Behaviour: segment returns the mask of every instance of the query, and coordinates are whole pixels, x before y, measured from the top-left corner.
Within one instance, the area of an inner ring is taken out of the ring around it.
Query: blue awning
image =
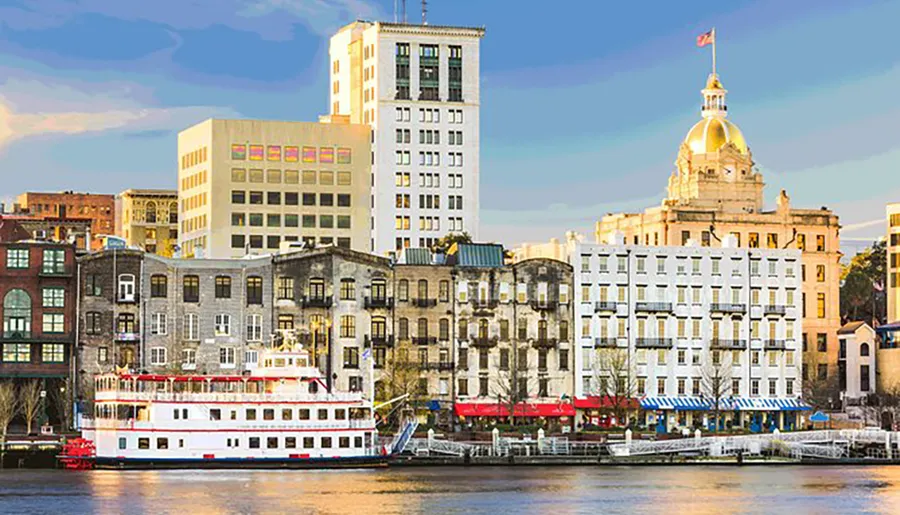
[[[800,411],[812,409],[801,400],[796,398],[729,398],[720,399],[720,410],[761,411]],[[714,401],[701,397],[647,397],[640,400],[641,409],[650,410],[702,411],[713,410]]]

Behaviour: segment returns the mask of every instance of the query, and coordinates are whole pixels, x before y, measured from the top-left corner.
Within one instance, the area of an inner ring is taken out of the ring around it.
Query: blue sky
[[[576,1],[557,4],[492,0],[430,0],[430,23],[486,26],[482,47],[482,237],[510,244],[560,236],[569,228],[589,233],[593,221],[607,212],[642,209],[660,202],[681,139],[699,116],[700,94],[710,63],[709,48],[695,48],[694,37],[713,26],[717,27],[719,73],[729,92],[729,117],[742,128],[767,183],[767,201],[773,203],[779,189],[787,188],[794,205],[813,208],[826,205],[841,215],[846,250],[883,233],[884,203],[900,200],[900,41],[898,0],[689,1]],[[131,187],[175,187],[177,131],[210,116],[312,120],[327,110],[327,35],[353,18],[392,19],[394,0],[0,0],[0,199],[9,199],[21,191],[68,189],[114,192]],[[418,21],[419,2],[409,0],[410,21]]]

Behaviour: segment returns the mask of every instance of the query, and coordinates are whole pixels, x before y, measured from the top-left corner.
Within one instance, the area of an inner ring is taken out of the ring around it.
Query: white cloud
[[[93,84],[80,84],[50,83],[46,79],[32,78],[27,80],[11,79],[0,86],[0,149],[14,141],[34,136],[52,134],[68,135],[115,130],[142,131],[151,130],[179,130],[209,117],[234,117],[238,115],[233,109],[207,106],[192,106],[158,107],[132,98],[128,95],[137,88],[125,83]]]

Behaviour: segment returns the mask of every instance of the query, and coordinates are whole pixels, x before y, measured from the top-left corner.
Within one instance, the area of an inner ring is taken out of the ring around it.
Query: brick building
[[[61,223],[75,219],[90,220],[90,234],[94,237],[101,235],[113,235],[115,230],[115,199],[113,195],[84,193],[69,191],[61,192],[27,192],[18,196],[17,201],[19,208],[36,218],[49,220],[54,219],[60,219]],[[91,242],[91,248],[98,251],[101,247],[101,241],[87,237]]]
[[[0,311],[3,323],[0,339],[0,378],[12,378],[16,384],[34,378],[42,379],[42,389],[47,392],[48,403],[43,405],[39,419],[49,416],[52,423],[60,423],[59,400],[67,398],[66,385],[72,360],[75,326],[76,287],[74,279],[75,267],[75,247],[71,245],[22,239],[25,232],[6,221],[2,227],[0,242]]]

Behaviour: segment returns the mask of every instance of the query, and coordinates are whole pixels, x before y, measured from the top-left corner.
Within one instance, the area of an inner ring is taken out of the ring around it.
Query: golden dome
[[[748,154],[748,147],[741,131],[737,126],[724,118],[716,117],[706,117],[693,126],[686,135],[684,142],[694,154],[710,153],[715,152],[728,143],[733,143],[741,154]]]
[[[719,79],[717,75],[709,74],[705,89],[724,89],[724,87]]]

